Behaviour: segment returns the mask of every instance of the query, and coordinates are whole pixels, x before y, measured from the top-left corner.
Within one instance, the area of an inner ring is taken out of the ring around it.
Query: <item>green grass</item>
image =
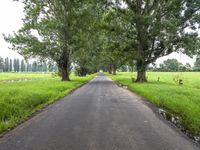
[[[25,81],[9,83],[6,83],[0,82],[0,133],[1,133],[13,127],[30,116],[31,114],[40,109],[46,105],[50,104],[69,93],[71,91],[90,80],[94,77],[94,75],[90,75],[86,77],[75,77],[73,74],[71,77],[72,81],[68,82],[64,82],[60,81],[60,78],[49,78],[45,80]],[[50,75],[37,74],[36,76],[39,76],[43,78],[43,76],[48,76]],[[24,76],[29,76],[29,75],[23,74],[23,78]],[[16,76],[21,77],[17,73]],[[13,75],[7,75],[10,77]],[[3,74],[0,74],[0,78],[1,76]],[[35,74],[33,75],[34,76],[30,75],[35,77]]]
[[[52,74],[50,73],[0,73],[0,81],[10,80],[25,79],[38,79],[51,78],[52,76]]]
[[[177,73],[155,72],[148,72],[147,74],[149,83],[131,83],[131,77],[136,78],[136,73],[119,73],[115,76],[111,76],[112,79],[121,83],[128,86],[131,90],[141,95],[151,102],[160,107],[166,109],[172,113],[178,115],[182,118],[182,122],[186,129],[188,129],[191,133],[196,134],[200,133],[200,72],[192,72],[194,73],[188,72],[183,73],[179,72]],[[178,79],[182,79],[184,84],[180,85],[176,82]],[[157,81],[158,77],[160,77],[160,82]]]

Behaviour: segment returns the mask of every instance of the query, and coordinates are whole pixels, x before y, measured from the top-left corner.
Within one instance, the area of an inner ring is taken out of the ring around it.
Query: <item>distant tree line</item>
[[[8,58],[8,57],[4,59],[5,58],[0,57],[0,72],[57,72],[58,70],[57,65],[54,63],[46,62],[42,62],[34,61],[30,63],[27,59],[26,61],[23,59],[12,59]]]
[[[167,72],[199,72],[200,70],[200,57],[198,57],[195,62],[194,65],[195,66],[192,66],[188,63],[185,64],[185,65],[177,61],[179,60],[175,59],[168,59],[166,60],[162,63],[157,66],[158,65],[154,64],[148,67],[148,71]],[[122,65],[118,70],[118,71],[123,72],[131,72],[136,71],[136,65],[131,65],[133,66],[127,65]]]
[[[196,71],[200,71],[200,58],[197,58],[195,63],[194,64],[193,68],[189,63],[186,63],[185,65],[177,61],[179,60],[175,59],[168,59],[162,63],[158,65],[160,66],[158,68],[155,64],[153,67],[149,67],[149,70],[154,71],[169,72],[185,72]]]

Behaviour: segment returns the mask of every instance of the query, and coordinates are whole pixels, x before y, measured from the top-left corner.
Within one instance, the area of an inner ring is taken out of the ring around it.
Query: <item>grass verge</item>
[[[54,102],[82,85],[90,80],[95,76],[93,75],[89,75],[85,77],[75,77],[73,74],[71,77],[72,81],[68,82],[61,82],[59,78],[50,79],[44,80],[29,81],[25,81],[10,83],[0,83],[0,134],[6,131],[15,126],[21,122],[26,119],[32,114],[37,111],[49,104]]]
[[[109,75],[113,80],[119,82],[124,85],[127,85],[129,89],[139,94],[157,106],[165,109],[172,113],[177,115],[181,117],[181,120],[185,128],[189,131],[194,135],[198,135],[200,132],[200,73],[170,73],[148,72],[147,74],[149,82],[147,83],[132,83],[131,78],[135,76],[136,73],[119,73],[115,76]],[[179,86],[176,82],[177,77],[183,79],[184,84]],[[157,80],[158,76],[160,79],[159,83]]]

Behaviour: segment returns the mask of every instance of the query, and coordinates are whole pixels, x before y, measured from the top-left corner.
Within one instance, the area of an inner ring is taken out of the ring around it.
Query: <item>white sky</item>
[[[4,39],[2,33],[3,35],[3,33],[7,35],[10,33],[11,35],[13,31],[17,31],[22,25],[22,21],[21,18],[23,18],[23,5],[19,2],[15,2],[12,0],[0,0],[0,21],[1,19],[0,26],[0,56],[4,57],[17,58],[22,58],[19,54],[13,51],[8,49],[9,45]]]
[[[1,19],[0,26],[0,56],[2,57],[19,58],[23,58],[18,53],[8,49],[9,45],[9,44],[5,42],[2,33],[3,35],[3,33],[7,35],[10,33],[11,35],[13,31],[17,31],[22,25],[22,19],[24,15],[23,12],[23,5],[19,2],[15,2],[12,0],[0,0],[0,21]],[[195,60],[188,57],[188,56],[181,54],[173,53],[168,56],[163,57],[158,59],[156,62],[158,65],[158,63],[162,63],[165,60],[171,58],[175,58],[183,64],[190,63],[192,66]]]

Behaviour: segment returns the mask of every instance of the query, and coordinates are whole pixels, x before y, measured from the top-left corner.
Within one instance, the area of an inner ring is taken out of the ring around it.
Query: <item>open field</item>
[[[95,75],[90,75],[86,77],[76,77],[72,74],[71,77],[72,81],[68,82],[63,82],[57,77],[52,79],[51,74],[36,74],[22,73],[24,74],[16,73],[0,73],[0,80],[10,80],[23,78],[45,78],[46,80],[23,81],[10,83],[0,82],[0,133],[14,126],[25,119],[33,113],[46,105],[51,103],[66,95],[71,91],[88,81],[92,79]]]
[[[52,74],[50,73],[0,73],[0,81],[14,80],[27,79],[39,79],[48,78],[52,78]]]
[[[131,77],[136,78],[136,73],[123,73],[119,72],[116,76],[109,75],[112,79],[121,83],[128,86],[131,90],[143,96],[148,100],[156,105],[161,108],[167,109],[168,111],[181,117],[183,123],[186,129],[195,134],[200,133],[200,72],[187,72],[183,73],[179,72],[174,73],[158,72],[148,72],[147,74],[149,82],[147,83],[132,83]],[[183,85],[179,85],[176,81],[180,79],[184,80],[183,81]],[[159,76],[160,80],[157,82]]]

